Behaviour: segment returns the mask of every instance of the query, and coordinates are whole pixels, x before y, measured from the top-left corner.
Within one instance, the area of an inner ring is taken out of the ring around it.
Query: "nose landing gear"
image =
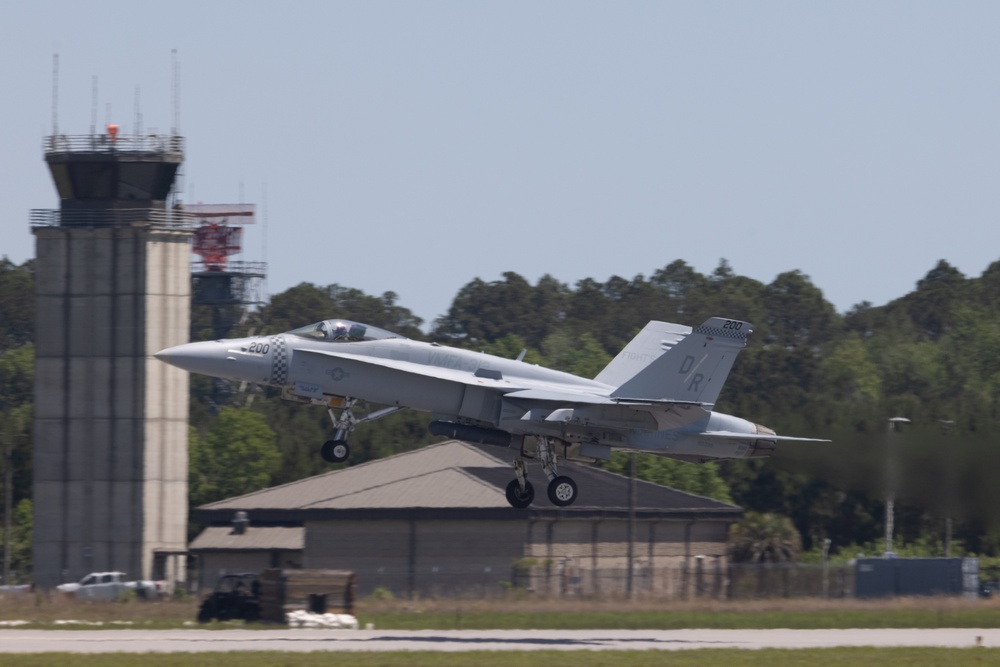
[[[348,444],[345,440],[337,439],[326,441],[322,446],[320,452],[323,459],[330,463],[340,463],[346,461],[349,457],[350,449]]]
[[[321,458],[330,463],[343,463],[349,458],[350,450],[346,437],[360,424],[376,420],[405,408],[394,405],[368,414],[360,418],[356,417],[353,411],[354,406],[358,403],[358,399],[344,397],[337,406],[328,405],[327,410],[333,424],[335,431],[333,439],[326,441],[320,448]]]

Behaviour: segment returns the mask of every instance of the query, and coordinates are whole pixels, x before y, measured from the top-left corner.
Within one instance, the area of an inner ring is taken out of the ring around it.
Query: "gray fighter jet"
[[[515,360],[408,339],[378,328],[346,320],[326,320],[279,335],[189,343],[157,352],[156,358],[188,371],[215,377],[279,387],[282,398],[327,407],[336,433],[320,450],[326,462],[344,462],[350,455],[346,438],[358,425],[409,407],[432,414],[430,433],[466,441],[513,448],[514,475],[505,492],[513,507],[526,508],[535,497],[524,460],[538,459],[549,481],[547,491],[553,505],[568,506],[578,498],[576,482],[558,473],[557,460],[609,460],[613,449],[648,452],[690,462],[771,456],[778,441],[823,441],[818,439],[780,436],[767,427],[711,410],[740,350],[745,347],[753,326],[747,322],[713,317],[697,328],[656,321],[649,322],[593,380]]]

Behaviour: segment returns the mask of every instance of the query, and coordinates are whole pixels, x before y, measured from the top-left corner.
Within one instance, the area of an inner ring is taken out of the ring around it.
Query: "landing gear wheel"
[[[562,507],[570,505],[576,500],[577,494],[577,485],[571,478],[564,476],[557,476],[551,480],[547,488],[549,500],[555,505]]]
[[[506,498],[511,506],[520,509],[526,508],[530,505],[534,498],[534,489],[530,482],[525,481],[525,487],[522,492],[518,480],[514,479],[506,486]]]
[[[349,447],[346,441],[340,440],[330,440],[325,442],[321,449],[321,455],[324,460],[330,463],[341,463],[347,460],[349,456]]]

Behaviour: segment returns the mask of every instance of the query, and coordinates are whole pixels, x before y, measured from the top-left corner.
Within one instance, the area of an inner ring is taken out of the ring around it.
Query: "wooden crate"
[[[261,572],[260,583],[261,620],[265,622],[286,623],[285,614],[292,611],[303,610],[324,613],[354,614],[354,605],[356,593],[356,576],[354,572],[342,570],[310,569],[268,569]]]

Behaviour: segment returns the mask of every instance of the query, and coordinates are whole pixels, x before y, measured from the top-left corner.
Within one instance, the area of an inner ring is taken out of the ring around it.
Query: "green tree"
[[[13,264],[5,255],[0,261],[0,352],[27,344],[34,341],[35,309],[34,286],[34,260],[30,260],[19,266]]]
[[[3,584],[14,584],[27,583],[31,581],[32,564],[32,528],[33,524],[32,505],[30,498],[23,498],[13,507],[11,526],[10,564],[11,580]],[[0,534],[0,552],[3,548],[3,536]]]
[[[750,322],[754,325],[754,340],[767,340],[767,314],[765,296],[765,286],[759,281],[736,274],[726,259],[721,259],[719,265],[710,277],[705,278],[700,292],[690,294],[683,305],[682,317],[678,323],[694,326],[698,326],[708,318],[714,316],[738,319]]]
[[[548,367],[568,372],[582,377],[593,378],[611,361],[612,357],[605,352],[594,336],[586,332],[574,340],[566,331],[559,331],[546,338],[542,345],[542,351]]]
[[[696,464],[688,463],[650,454],[636,454],[636,478],[662,485],[693,494],[707,497],[726,502],[732,502],[728,487],[719,474],[718,466],[714,463]],[[611,460],[603,466],[607,470],[625,475],[629,475],[629,452],[614,452]]]
[[[936,349],[944,384],[941,388],[941,393],[967,402],[989,402],[993,397],[1000,396],[1000,319],[1000,313],[984,312],[981,308],[964,303],[952,305],[952,328],[939,342]]]
[[[764,288],[764,295],[767,312],[768,342],[787,348],[799,346],[818,346],[837,336],[842,322],[831,304],[826,301],[821,291],[811,283],[808,277],[799,271],[790,271],[778,275],[773,282]]]
[[[730,556],[734,562],[778,563],[796,560],[802,548],[801,537],[789,517],[766,513],[748,512],[740,522],[730,528]]]
[[[689,310],[688,305],[692,305],[702,298],[709,288],[709,280],[681,260],[677,260],[655,272],[651,280],[652,284],[662,289],[671,301],[676,304],[675,314],[683,314]]]
[[[11,446],[11,462],[14,472],[14,502],[30,497],[32,478],[32,438],[34,363],[34,346],[30,343],[0,352],[0,447]]]
[[[397,305],[397,294],[391,291],[383,293],[380,297],[368,295],[357,289],[333,284],[323,288],[333,303],[333,315],[327,317],[342,317],[385,329],[412,338],[423,338],[419,327],[423,321],[407,309]]]
[[[270,303],[261,311],[261,318],[270,333],[277,333],[294,329],[312,323],[335,317],[335,303],[326,291],[312,283],[302,283],[272,297]]]
[[[207,434],[202,439],[192,430],[189,445],[189,490],[192,505],[196,506],[221,499],[245,494],[269,486],[280,464],[281,456],[275,442],[275,434],[260,414],[249,410],[224,407],[220,411]]]
[[[485,353],[508,359],[516,359],[524,352],[523,362],[534,364],[542,364],[549,365],[541,357],[538,352],[528,347],[526,343],[518,336],[511,332],[504,337],[491,342],[488,341],[474,347]]]
[[[936,340],[953,326],[952,307],[961,300],[970,296],[969,283],[961,272],[944,260],[940,260],[934,269],[917,283],[917,290],[903,299],[903,304],[912,322],[931,340]]]
[[[436,321],[431,339],[454,342],[466,341],[475,345],[497,340],[512,333],[523,339],[528,346],[538,348],[545,337],[562,319],[564,287],[548,276],[543,277],[536,288],[516,272],[504,272],[502,281],[486,282],[478,278],[463,287],[456,296],[447,314]]]
[[[423,338],[419,327],[423,321],[407,309],[397,305],[397,295],[393,292],[386,292],[380,297],[368,295],[359,290],[334,284],[322,288],[307,282],[300,284],[273,297],[270,303],[261,310],[260,318],[269,333],[288,331],[311,323],[329,319],[343,318],[386,329],[411,338]]]
[[[832,345],[832,349],[821,359],[818,370],[822,375],[824,388],[835,398],[851,403],[876,402],[881,398],[881,379],[876,365],[869,356],[867,350],[859,337],[851,335]]]
[[[34,345],[30,343],[0,351],[0,408],[29,404],[33,403],[34,361]]]

